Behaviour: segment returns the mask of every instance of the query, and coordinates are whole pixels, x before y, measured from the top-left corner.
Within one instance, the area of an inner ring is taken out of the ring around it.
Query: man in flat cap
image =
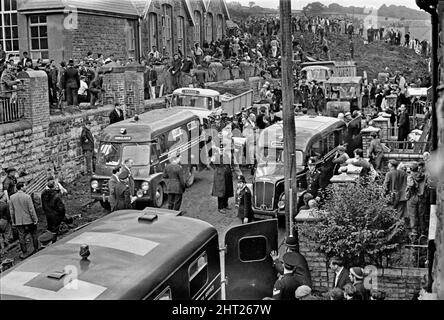
[[[7,177],[4,179],[3,184],[3,191],[6,197],[6,199],[8,202],[10,198],[15,192],[16,194],[17,188],[16,190],[17,180],[16,176],[17,170],[13,167],[11,167],[6,169]]]
[[[311,295],[312,290],[311,289],[310,287],[306,285],[301,285],[303,286],[298,287],[295,292],[295,298],[298,300],[320,300],[315,297],[316,296]]]
[[[240,219],[242,223],[247,223],[253,221],[254,214],[252,208],[252,197],[250,189],[246,185],[246,178],[241,174],[238,178],[238,183],[236,192],[239,206],[238,209],[238,213],[237,217]]]
[[[295,292],[297,288],[304,284],[297,278],[293,274],[298,263],[298,258],[294,252],[288,252],[283,255],[284,271],[283,276],[278,279],[275,283],[273,289],[273,294],[272,298],[275,300],[295,300]]]
[[[406,218],[406,210],[407,200],[406,196],[407,180],[407,173],[403,170],[398,170],[399,162],[393,159],[391,159],[388,164],[389,170],[386,174],[385,179],[383,184],[386,194],[390,197],[389,202],[398,213],[398,218]]]
[[[55,187],[55,179],[49,176],[46,189],[42,192],[41,197],[42,208],[45,214],[47,222],[47,228],[53,235],[52,243],[54,243],[57,239],[57,237],[61,223],[64,220],[66,211],[65,210],[65,206],[62,199],[59,191]]]

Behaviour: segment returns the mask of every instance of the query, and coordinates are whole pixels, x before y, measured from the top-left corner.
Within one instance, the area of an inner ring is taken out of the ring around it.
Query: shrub
[[[364,265],[371,264],[382,267],[383,258],[397,251],[406,239],[406,234],[403,219],[398,218],[395,210],[387,204],[388,199],[384,194],[381,186],[373,182],[361,183],[334,184],[329,186],[324,194],[325,200],[321,207],[319,221],[300,225],[300,233],[310,240],[319,244],[319,250],[329,258],[333,256],[340,256],[349,264],[365,266]]]

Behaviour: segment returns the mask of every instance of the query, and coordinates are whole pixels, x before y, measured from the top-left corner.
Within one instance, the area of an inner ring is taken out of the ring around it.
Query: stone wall
[[[411,300],[415,292],[419,290],[422,278],[427,274],[427,269],[423,268],[381,268],[377,270],[377,276],[376,281],[378,289],[386,292],[386,300]],[[329,269],[327,257],[318,251],[319,245],[299,235],[300,247],[300,251],[305,257],[310,269],[313,285],[312,289],[319,293],[324,293],[331,289],[334,279],[334,272]]]

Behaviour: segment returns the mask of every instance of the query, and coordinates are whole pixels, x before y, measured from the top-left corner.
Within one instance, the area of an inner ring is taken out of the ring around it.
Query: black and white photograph
[[[151,300],[147,306],[158,309],[158,319],[281,318],[302,304],[294,300],[311,300],[344,310],[353,304],[330,300],[391,301],[444,300],[444,0],[0,0],[0,300]],[[285,300],[284,306],[273,301]]]

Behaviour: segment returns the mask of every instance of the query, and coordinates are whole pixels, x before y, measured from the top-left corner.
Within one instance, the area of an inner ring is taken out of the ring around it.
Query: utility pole
[[[287,236],[291,235],[298,239],[298,235],[297,228],[293,228],[294,222],[294,217],[296,213],[297,201],[296,164],[295,152],[296,142],[294,105],[293,76],[292,66],[293,55],[291,33],[291,0],[280,0],[279,4],[281,39],[281,55],[282,77],[282,89],[283,121],[284,155],[285,195],[285,208],[286,230]],[[298,252],[299,250],[299,242],[298,244]]]

